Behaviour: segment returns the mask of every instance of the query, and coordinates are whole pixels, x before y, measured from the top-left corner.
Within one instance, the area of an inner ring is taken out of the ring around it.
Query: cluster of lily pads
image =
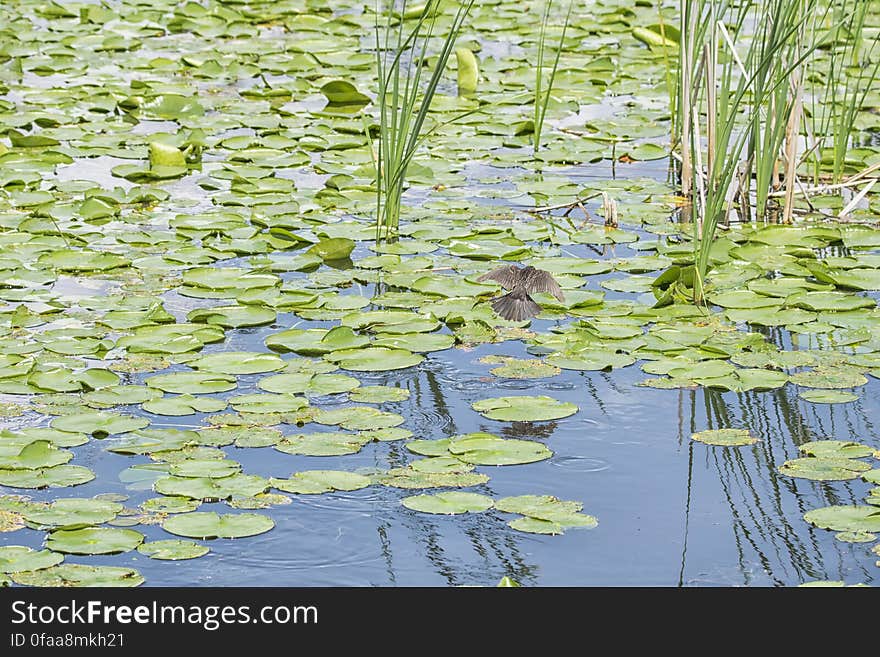
[[[290,496],[352,491],[379,484],[405,490],[478,487],[490,479],[479,467],[532,463],[553,455],[545,444],[476,432],[432,441],[413,438],[402,415],[378,407],[407,399],[406,387],[363,384],[357,375],[415,368],[437,351],[524,339],[533,359],[493,356],[481,360],[499,378],[548,378],[565,370],[606,371],[639,364],[656,388],[706,387],[740,392],[798,385],[807,403],[847,403],[880,365],[876,303],[859,292],[880,290],[880,230],[858,226],[742,227],[728,232],[715,244],[708,308],[680,302],[663,272],[692,262],[691,228],[668,221],[676,202],[667,185],[647,177],[583,181],[568,165],[646,160],[664,157],[665,79],[661,57],[632,34],[656,21],[656,8],[609,0],[572,15],[548,112],[555,126],[535,160],[530,141],[529,54],[538,31],[518,4],[506,0],[473,8],[466,45],[480,56],[481,83],[475,96],[437,95],[431,114],[436,127],[408,177],[414,185],[398,242],[374,244],[372,159],[363,125],[371,121],[372,55],[358,37],[368,2],[333,11],[317,2],[122,2],[117,6],[11,0],[0,7],[0,333],[0,413],[14,428],[0,432],[0,484],[16,492],[0,497],[0,531],[45,531],[45,550],[0,546],[0,583],[51,585],[137,585],[144,580],[134,569],[66,562],[66,557],[134,551],[156,559],[189,559],[207,554],[206,538],[246,538],[273,529],[272,516],[256,511],[292,501]],[[425,513],[512,512],[514,530],[552,534],[597,524],[578,503],[540,494],[504,497],[456,490],[404,497],[403,506]],[[276,479],[244,472],[226,448],[269,448],[285,455],[344,456],[385,441],[404,441],[414,460],[386,471],[307,470]],[[544,310],[535,326],[501,320],[486,301],[501,292],[497,284],[476,280],[503,259],[551,271],[565,291],[565,302],[536,294]],[[117,495],[33,501],[21,491],[75,486],[94,480],[94,471],[74,461],[77,447],[98,445],[135,461],[119,475],[131,489],[157,493],[136,504]],[[579,408],[548,396],[515,395],[476,400],[472,408],[491,421],[537,422],[571,417]],[[617,198],[622,229],[578,218],[533,219],[517,210],[581,198],[589,209],[600,190]],[[783,467],[792,472],[858,472],[836,462]],[[789,331],[799,348],[781,351],[766,335],[767,326]],[[236,347],[240,334],[265,330],[264,351]],[[147,542],[137,525],[160,525],[172,538]],[[596,112],[607,95],[620,98],[613,117]],[[167,428],[168,419],[195,416],[192,429]],[[479,110],[452,124],[447,120],[467,110]]]

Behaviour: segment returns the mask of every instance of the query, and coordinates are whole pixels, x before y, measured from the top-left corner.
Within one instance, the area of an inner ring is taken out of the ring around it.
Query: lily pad
[[[804,514],[804,519],[819,528],[828,529],[839,532],[859,532],[880,533],[880,508],[873,506],[845,505],[834,505],[812,510]]]
[[[725,428],[721,429],[706,430],[692,434],[691,439],[705,444],[719,446],[741,446],[750,445],[758,442],[758,439],[752,436],[748,430],[744,429]]]
[[[501,356],[485,356],[479,360],[480,363],[500,366],[491,369],[489,373],[499,377],[521,379],[544,378],[554,376],[560,373],[560,368],[554,365],[539,359],[523,359]]]
[[[145,540],[143,534],[134,530],[113,528],[88,527],[80,529],[68,530],[61,529],[51,532],[46,541],[46,547],[56,552],[85,555],[102,554],[113,554],[133,550]]]
[[[347,370],[368,372],[385,371],[408,368],[419,364],[424,360],[424,356],[401,349],[393,349],[382,347],[368,347],[361,349],[348,349],[335,351],[324,356],[324,358]]]
[[[313,470],[294,473],[289,479],[278,479],[274,478],[270,480],[272,487],[289,493],[308,494],[320,494],[336,490],[349,491],[359,490],[370,485],[371,481],[369,477],[350,472],[327,470]]]
[[[145,379],[146,385],[167,392],[185,394],[205,394],[229,391],[237,387],[235,376],[225,374],[199,371],[183,371],[152,376]]]
[[[13,574],[13,580],[20,585],[46,587],[131,587],[138,586],[143,583],[144,579],[139,572],[131,568],[111,566],[91,566],[80,564],[62,564],[52,567],[35,571],[27,571]]]
[[[28,522],[42,529],[47,528],[56,528],[73,529],[102,524],[111,521],[123,510],[123,506],[118,503],[104,500],[81,498],[60,498],[48,504],[31,506],[22,511],[23,515]]]
[[[558,419],[570,416],[579,410],[575,404],[564,402],[545,396],[508,396],[481,400],[472,404],[472,408],[490,419],[505,421],[542,421]]]
[[[143,543],[137,548],[138,552],[147,556],[153,559],[162,560],[186,560],[201,557],[211,552],[209,548],[196,542],[176,539],[161,540]]]
[[[478,513],[491,509],[494,503],[493,498],[480,494],[456,491],[447,492],[430,495],[425,494],[407,497],[401,500],[402,505],[412,510],[426,513],[452,515],[467,513]]]
[[[503,439],[488,433],[473,433],[453,437],[449,440],[447,449],[450,454],[461,461],[478,465],[509,465],[529,463],[547,459],[551,457],[553,453],[542,444],[532,441],[513,439]]]
[[[275,525],[274,521],[267,516],[254,513],[245,513],[220,515],[213,512],[195,512],[191,513],[174,515],[163,522],[161,527],[170,533],[190,538],[208,539],[213,538],[238,538],[262,534],[272,529]]]
[[[60,564],[64,559],[64,555],[47,550],[34,550],[28,547],[11,545],[12,546],[0,546],[0,573],[10,574],[25,571],[35,571],[51,567]]]

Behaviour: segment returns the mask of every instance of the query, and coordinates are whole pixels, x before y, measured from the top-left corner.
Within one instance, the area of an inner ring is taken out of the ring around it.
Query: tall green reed
[[[387,240],[397,235],[401,210],[401,200],[405,187],[407,170],[424,138],[423,130],[430,106],[458,36],[475,0],[429,0],[423,5],[408,7],[407,0],[402,0],[396,8],[393,0],[381,5],[382,0],[377,0],[375,31],[376,65],[378,88],[376,103],[379,113],[379,133],[376,145],[372,144],[376,177],[376,241]],[[441,42],[427,82],[423,85],[423,73],[428,67],[429,44],[436,38]],[[445,16],[444,8],[450,4],[457,6],[443,34],[438,33],[438,20]],[[380,25],[380,15],[385,17],[384,25]]]
[[[681,192],[691,199],[694,231],[694,301],[702,301],[713,241],[720,221],[728,218],[735,197],[748,200],[751,181],[755,178],[759,212],[764,214],[770,190],[780,181],[782,167],[791,174],[785,182],[791,188],[794,184],[794,167],[783,161],[796,159],[801,91],[800,71],[810,47],[804,43],[805,25],[816,0],[770,0],[768,4],[745,1],[736,4],[723,0],[681,0],[680,55],[677,72],[677,113],[676,126],[681,147]]]
[[[544,73],[547,66],[545,62],[547,48],[548,30],[551,20],[551,15],[553,0],[546,0],[542,16],[539,36],[537,45],[536,76],[534,88],[533,111],[533,153],[537,154],[541,147],[544,123],[553,87],[566,34],[569,26],[574,0],[570,0],[559,40],[552,50],[553,63],[550,67],[549,75]]]
[[[831,182],[840,184],[845,172],[847,153],[851,146],[857,118],[880,73],[880,51],[876,38],[870,38],[866,20],[871,10],[878,11],[878,3],[870,0],[829,0],[826,12],[819,16],[812,26],[815,40],[825,37],[825,41],[810,62],[809,70],[812,95],[810,107],[811,126],[815,141],[813,150],[812,169],[814,183],[818,184],[825,164],[831,164]]]

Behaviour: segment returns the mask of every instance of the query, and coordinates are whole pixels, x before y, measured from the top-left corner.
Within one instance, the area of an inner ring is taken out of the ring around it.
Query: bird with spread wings
[[[564,296],[560,286],[549,272],[530,266],[521,268],[511,264],[496,268],[479,277],[477,281],[494,280],[510,292],[494,299],[491,303],[495,312],[505,319],[513,321],[522,321],[537,315],[542,311],[541,306],[533,300],[529,294],[542,292],[550,294],[560,301],[564,303]]]

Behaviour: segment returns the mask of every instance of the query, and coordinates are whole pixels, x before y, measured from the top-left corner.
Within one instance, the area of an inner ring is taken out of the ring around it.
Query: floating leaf
[[[748,430],[742,429],[725,428],[721,429],[706,430],[692,434],[691,439],[708,445],[725,446],[741,446],[750,445],[758,442],[758,439],[752,436]]]
[[[787,461],[778,468],[780,473],[789,476],[819,481],[843,481],[858,478],[864,472],[870,469],[869,465],[860,461],[844,458],[820,458],[811,457],[795,459]]]
[[[0,573],[10,574],[25,571],[35,571],[51,567],[61,563],[64,559],[63,555],[47,550],[36,551],[28,547],[11,545],[12,546],[0,546]]]
[[[791,382],[804,387],[827,389],[838,389],[858,387],[867,383],[867,379],[860,373],[852,370],[832,368],[817,368],[815,369],[796,373],[790,376]]]
[[[146,385],[168,392],[186,394],[205,394],[229,391],[237,387],[235,376],[225,374],[196,371],[183,371],[152,376],[145,379]]]
[[[68,530],[57,530],[50,533],[46,541],[46,547],[57,552],[86,555],[99,554],[113,554],[133,550],[144,540],[144,536],[139,532],[127,529],[89,527],[80,529]]]
[[[196,558],[203,556],[209,553],[210,549],[206,546],[190,541],[175,539],[167,539],[143,543],[137,548],[138,552],[154,559],[163,560],[184,560]]]
[[[858,395],[841,390],[831,390],[816,389],[812,390],[805,390],[799,393],[799,397],[804,400],[813,403],[825,403],[829,404],[842,403],[848,403],[858,399]]]
[[[73,529],[110,522],[123,510],[123,506],[115,502],[96,499],[78,498],[62,498],[45,505],[37,505],[26,508],[22,513],[28,522],[41,528],[58,528]]]
[[[401,500],[402,505],[412,510],[427,513],[452,515],[461,514],[469,512],[476,513],[491,509],[494,503],[492,498],[481,494],[455,491],[451,491],[432,495],[419,495],[407,497]]]
[[[408,467],[392,469],[377,477],[377,482],[383,485],[406,489],[417,489],[450,487],[461,488],[476,486],[486,483],[489,479],[487,475],[470,472],[444,472],[440,473],[422,472]]]
[[[361,386],[351,391],[349,398],[352,402],[367,403],[375,403],[398,402],[406,400],[410,397],[409,389],[396,387],[378,386]]]
[[[490,419],[505,421],[543,421],[563,418],[572,415],[578,411],[578,407],[573,403],[562,402],[546,396],[513,396],[486,399],[473,403],[472,408]]]
[[[309,248],[308,253],[319,256],[322,260],[327,261],[341,260],[347,258],[351,253],[355,246],[355,242],[350,239],[342,237],[322,239],[321,241]]]
[[[213,512],[195,512],[191,513],[175,515],[165,520],[162,524],[163,529],[173,534],[193,538],[207,539],[212,538],[238,538],[262,534],[272,529],[275,525],[274,521],[265,515],[250,513],[219,515]]]
[[[50,487],[68,487],[87,483],[95,478],[95,474],[88,468],[81,466],[67,464],[35,470],[0,470],[0,485],[16,488],[27,488],[34,489]]]
[[[843,505],[835,505],[812,510],[804,514],[804,519],[819,528],[828,529],[839,532],[880,532],[880,508],[873,506]]]
[[[63,431],[89,434],[97,438],[103,438],[110,435],[130,432],[147,427],[150,423],[148,419],[103,411],[86,411],[73,415],[59,416],[50,423],[51,428]]]
[[[840,458],[853,459],[871,456],[873,452],[872,448],[862,444],[851,441],[833,440],[819,440],[804,443],[798,447],[799,451],[814,457],[833,458]]]
[[[446,441],[446,451],[457,459],[464,462],[480,465],[508,465],[530,463],[550,458],[552,452],[542,444],[532,441],[513,439],[503,439],[488,433],[472,433],[453,437]],[[430,441],[415,441],[422,444]]]
[[[286,436],[275,445],[275,449],[284,453],[311,456],[333,456],[358,453],[364,445],[370,442],[370,438],[358,433],[317,432],[308,434],[295,434]]]
[[[146,402],[142,406],[143,410],[154,414],[170,416],[183,416],[193,414],[198,412],[211,413],[222,411],[227,407],[227,401],[206,397],[198,397],[188,394],[184,394],[173,397],[164,397]]]
[[[240,352],[232,351],[208,354],[188,363],[194,369],[231,375],[240,374],[252,374],[276,371],[283,368],[285,364],[283,360],[274,354],[255,352]]]
[[[391,349],[383,347],[367,347],[369,348],[339,350],[325,355],[324,358],[346,369],[354,371],[387,371],[411,367],[419,364],[424,360],[423,356],[401,349]]]
[[[143,583],[144,579],[138,571],[130,568],[110,566],[91,566],[79,564],[61,564],[53,567],[34,571],[21,572],[13,574],[13,580],[20,585],[47,587],[131,587],[138,586]]]
[[[153,486],[155,491],[164,495],[188,497],[197,500],[210,501],[226,499],[241,496],[252,496],[266,491],[269,486],[269,481],[256,475],[235,474],[230,476],[219,478],[201,477],[181,477],[175,476],[163,477],[156,480]]]
[[[537,359],[523,359],[501,356],[487,356],[480,359],[480,363],[487,364],[501,365],[490,370],[491,374],[501,377],[521,379],[542,378],[554,376],[560,373],[559,367]]]
[[[314,470],[294,473],[289,479],[271,479],[272,487],[289,493],[308,494],[317,494],[329,492],[336,490],[349,491],[359,490],[370,485],[371,481],[368,477],[350,472],[327,470]]]

